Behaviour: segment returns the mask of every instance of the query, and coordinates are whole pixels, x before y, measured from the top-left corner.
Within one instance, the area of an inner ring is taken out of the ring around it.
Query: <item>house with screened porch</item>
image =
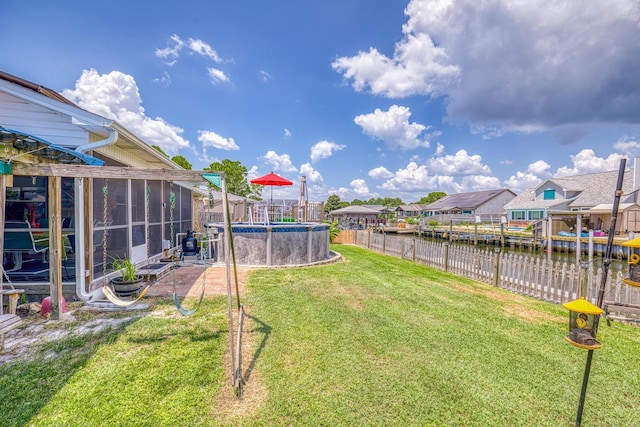
[[[9,286],[23,288],[30,300],[49,295],[54,286],[60,288],[66,298],[87,300],[96,296],[91,294],[92,286],[114,275],[111,263],[118,258],[128,258],[137,263],[158,258],[169,245],[177,245],[176,236],[194,228],[193,202],[195,182],[202,183],[202,177],[195,171],[186,171],[117,122],[82,109],[52,89],[0,71],[0,172],[3,240],[0,244],[3,272],[1,279],[5,289]]]

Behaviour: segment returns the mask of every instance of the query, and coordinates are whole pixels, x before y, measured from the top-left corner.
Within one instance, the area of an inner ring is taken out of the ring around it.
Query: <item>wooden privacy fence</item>
[[[350,230],[346,233],[353,233],[349,240],[356,245],[378,252],[423,264],[462,276],[490,284],[517,293],[560,304],[576,299],[586,286],[586,298],[595,304],[603,273],[602,267],[595,270],[561,262],[526,255],[500,252],[497,247],[493,250],[461,245],[453,245],[447,242],[435,242],[412,237],[375,233],[367,231]],[[623,273],[619,272],[614,275],[609,270],[606,285],[604,302],[613,313],[635,318],[640,318],[640,289],[628,286],[622,282]]]

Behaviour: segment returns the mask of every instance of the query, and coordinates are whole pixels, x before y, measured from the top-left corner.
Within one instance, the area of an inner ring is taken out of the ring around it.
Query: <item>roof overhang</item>
[[[613,209],[613,204],[599,204],[588,210],[588,213],[595,214],[604,214],[608,213],[611,214]],[[633,206],[639,206],[635,203],[620,203],[618,209],[623,211]]]
[[[35,136],[0,126],[0,143],[8,152],[10,157],[5,160],[9,162],[21,156],[29,156],[38,162],[47,163],[70,164],[96,166],[100,166],[105,165],[103,161],[89,155],[56,145]]]
[[[96,114],[90,112],[79,107],[56,92],[52,90],[4,72],[0,72],[0,91],[30,103],[56,112],[60,114],[71,118],[72,123],[91,131],[98,133],[104,133],[106,127],[110,126],[112,121]]]
[[[105,156],[125,164],[129,164],[136,167],[140,167],[164,169],[183,169],[164,154],[154,148],[132,132],[117,122],[113,122],[112,128],[118,132],[118,138],[116,143],[96,149],[95,151]],[[133,158],[137,164],[129,163]]]

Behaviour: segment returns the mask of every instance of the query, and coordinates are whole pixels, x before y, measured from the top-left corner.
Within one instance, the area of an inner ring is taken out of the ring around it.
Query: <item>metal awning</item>
[[[587,213],[592,214],[612,214],[613,204],[609,203],[607,204],[600,204],[593,207],[588,210]],[[623,211],[637,204],[633,203],[619,203],[619,211]]]
[[[13,148],[10,158],[1,160],[6,162],[10,162],[15,158],[27,154],[45,159],[49,162],[65,164],[71,164],[95,166],[104,166],[104,161],[80,152],[53,144],[40,138],[21,132],[5,128],[0,125],[0,145]]]

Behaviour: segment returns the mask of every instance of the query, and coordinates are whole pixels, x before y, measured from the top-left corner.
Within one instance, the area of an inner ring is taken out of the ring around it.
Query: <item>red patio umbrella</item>
[[[290,186],[294,183],[270,171],[270,173],[261,177],[256,178],[250,181],[251,184],[256,184],[266,186]],[[271,203],[272,201],[272,187],[271,189]]]

